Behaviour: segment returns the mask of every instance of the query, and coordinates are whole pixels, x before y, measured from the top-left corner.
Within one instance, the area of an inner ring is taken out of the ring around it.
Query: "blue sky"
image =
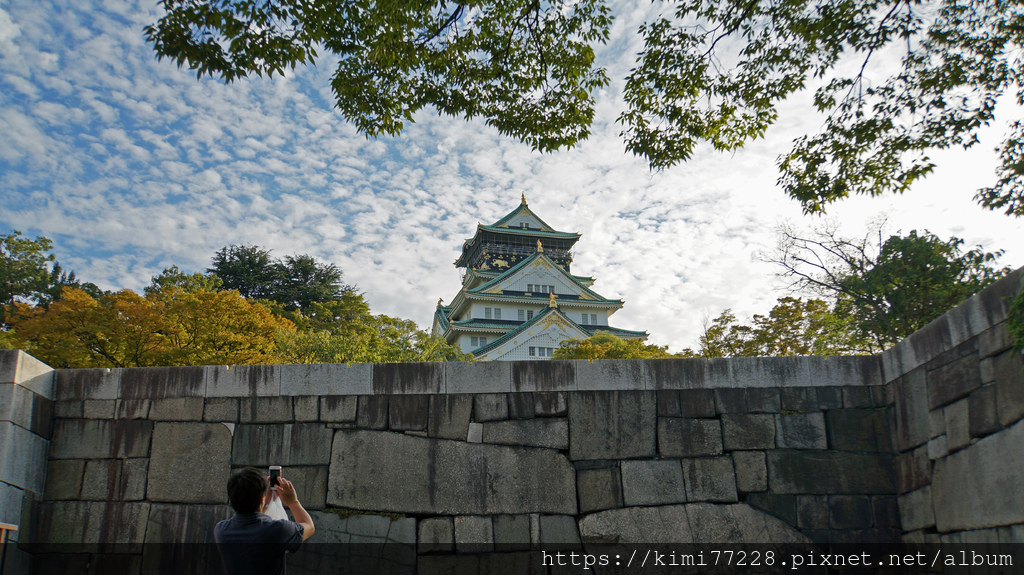
[[[726,155],[702,147],[687,164],[657,173],[624,151],[615,119],[621,109],[620,86],[637,50],[636,26],[656,15],[661,4],[620,2],[610,43],[598,54],[613,82],[599,94],[592,138],[576,149],[546,155],[496,133],[482,122],[439,117],[425,110],[401,137],[367,140],[333,111],[329,62],[317,68],[300,68],[283,78],[243,80],[226,86],[155,59],[140,30],[161,15],[154,0],[60,1],[0,0],[0,229],[51,237],[61,263],[104,288],[141,288],[166,265],[201,272],[220,246],[249,243],[273,249],[277,256],[306,252],[343,268],[346,281],[362,288],[374,311],[413,319],[427,328],[437,299],[452,300],[460,280],[452,263],[477,222],[491,223],[515,207],[524,192],[532,209],[556,229],[581,232],[573,272],[596,277],[595,291],[627,302],[612,322],[627,329],[648,329],[654,342],[677,349],[694,344],[704,319],[730,307],[741,317],[766,312],[782,294],[772,266],[757,261],[755,254],[773,248],[775,227],[784,222],[806,227],[822,223],[776,189],[775,159],[795,136],[817,130],[821,120],[807,113],[809,96],[785,103],[777,126],[742,151]],[[1002,265],[1024,266],[1021,221],[983,210],[971,200],[976,189],[994,182],[995,148],[1004,126],[992,127],[973,150],[938,153],[939,170],[902,197],[850,199],[829,209],[849,235],[862,235],[867,221],[887,212],[891,230],[928,229],[943,237],[955,235],[989,250],[1006,249]]]

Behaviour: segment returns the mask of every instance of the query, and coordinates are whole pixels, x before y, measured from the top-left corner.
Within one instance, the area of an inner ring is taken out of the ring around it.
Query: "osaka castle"
[[[521,205],[492,225],[478,224],[474,237],[465,241],[455,267],[465,268],[461,289],[448,306],[440,299],[434,315],[433,331],[479,360],[538,360],[550,358],[561,342],[569,338],[586,339],[599,330],[609,332],[623,339],[646,339],[648,333],[611,327],[608,318],[624,305],[622,299],[608,299],[591,289],[595,278],[571,274],[572,249],[581,234],[556,231],[530,210],[523,194]]]

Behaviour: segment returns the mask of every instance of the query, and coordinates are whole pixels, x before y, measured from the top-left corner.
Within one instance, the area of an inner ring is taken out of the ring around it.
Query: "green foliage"
[[[81,288],[95,297],[103,292],[94,284],[89,283],[83,284],[78,280],[74,272],[66,272],[60,265],[53,254],[49,253],[52,248],[52,241],[47,238],[40,236],[33,240],[23,236],[21,231],[14,230],[9,234],[0,234],[0,327],[7,327],[6,314],[10,305],[16,302],[45,305],[59,298],[62,290],[66,287]]]
[[[167,13],[144,33],[160,58],[166,57],[203,75],[217,76],[228,82],[252,74],[273,76],[301,64],[314,63],[322,49],[341,59],[331,83],[341,113],[367,136],[397,135],[421,108],[429,104],[444,114],[469,118],[482,116],[501,132],[529,142],[534,148],[547,151],[573,144],[587,136],[593,116],[593,90],[608,83],[604,70],[593,68],[593,44],[605,42],[612,19],[602,0],[508,0],[501,2],[454,3],[445,1],[409,2],[270,0],[160,0]]]
[[[781,228],[778,251],[768,259],[783,268],[782,276],[794,279],[791,287],[815,292],[835,302],[835,315],[853,323],[861,337],[880,350],[893,345],[1009,272],[1009,268],[996,269],[993,264],[1002,252],[986,253],[980,246],[966,252],[962,250],[963,240],[952,236],[947,242],[926,231],[920,235],[915,229],[906,236],[893,235],[883,240],[880,226],[874,239],[871,235],[859,240],[839,237],[835,226],[825,226],[805,236],[789,228]]]
[[[283,261],[272,258],[269,250],[250,245],[225,246],[214,255],[211,268],[205,270],[222,280],[222,290],[237,290],[243,297],[266,300],[279,304],[286,311],[306,309],[314,303],[332,301],[342,297],[345,293],[353,292],[356,288],[341,283],[343,273],[336,265],[318,262],[314,257],[307,255],[286,256]]]
[[[1018,354],[1024,354],[1024,278],[1022,278],[1021,285],[1017,294],[1009,308],[1006,320],[1007,328],[1014,343],[1014,348]]]
[[[781,186],[809,212],[823,212],[827,204],[852,194],[900,193],[935,169],[928,151],[975,145],[979,129],[993,122],[1000,97],[1010,95],[1024,105],[1024,60],[1018,56],[1024,41],[1024,10],[1016,0],[862,0],[684,0],[666,5],[666,13],[640,27],[643,47],[624,85],[625,110],[619,116],[626,148],[661,169],[689,159],[696,145],[706,141],[718,150],[734,150],[763,135],[778,116],[778,103],[817,82],[813,106],[826,117],[820,133],[799,138],[779,159]],[[606,42],[612,19],[603,0],[514,0],[463,4],[439,0],[408,2],[272,0],[161,0],[166,15],[144,30],[157,55],[227,82],[253,74],[270,76],[316,60],[323,49],[340,58],[331,84],[341,113],[367,136],[396,135],[427,104],[444,114],[467,118],[482,116],[498,130],[546,151],[574,145],[588,136],[594,112],[593,91],[609,83],[604,70],[594,65],[594,46]],[[997,184],[975,195],[981,206],[1024,216],[1024,122],[1014,121],[1003,144]],[[870,63],[898,59],[901,65],[891,77],[872,79]]]
[[[553,357],[557,359],[639,359],[674,357],[667,350],[667,346],[659,346],[645,343],[639,339],[624,340],[615,335],[605,331],[598,330],[591,337],[581,340],[573,338],[563,341],[555,351]]]
[[[740,324],[731,310],[725,310],[721,315],[706,326],[700,340],[699,356],[708,358],[719,357],[749,357],[826,355],[846,355],[871,352],[870,345],[858,335],[848,319],[834,312],[825,301],[817,299],[804,300],[790,297],[782,297],[767,316],[754,315],[750,324]]]
[[[927,151],[976,144],[978,130],[994,119],[997,100],[1007,91],[1014,94],[1024,104],[1024,60],[1019,59],[1019,47],[1024,41],[1024,12],[1018,2],[1007,0],[938,0],[919,2],[824,0],[688,0],[676,3],[674,17],[663,17],[641,28],[645,46],[627,80],[625,94],[628,110],[620,116],[629,150],[648,159],[653,167],[666,167],[689,158],[696,144],[704,140],[721,150],[733,150],[758,137],[777,119],[777,104],[819,78],[825,84],[815,92],[814,107],[827,116],[820,134],[798,138],[792,150],[779,158],[780,185],[809,212],[822,212],[827,203],[855,194],[876,195],[904,191],[935,168]],[[976,197],[983,206],[1018,216],[1024,215],[1024,170],[1021,155],[1024,125],[1015,121],[1002,150],[1003,164],[997,186],[980,191]],[[870,59],[889,59],[887,49],[900,52],[901,66],[893,77],[868,81]],[[853,75],[843,74],[837,65],[847,56],[860,64]]]
[[[197,272],[190,274],[180,270],[176,265],[163,269],[161,274],[154,276],[151,280],[151,285],[144,288],[146,294],[161,292],[172,287],[176,287],[186,292],[207,291],[216,291],[223,285],[223,281],[215,275],[201,273]]]

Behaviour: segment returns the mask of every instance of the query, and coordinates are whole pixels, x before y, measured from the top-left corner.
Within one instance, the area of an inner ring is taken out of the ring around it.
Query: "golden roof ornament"
[[[437,307],[443,307],[443,298],[439,298],[438,302],[437,303]]]
[[[521,198],[521,205],[526,206],[527,206],[527,202],[525,197],[525,193],[523,191]]]
[[[549,300],[548,307],[553,308],[558,308],[558,305],[556,301],[556,295],[553,291],[549,295]]]
[[[544,251],[541,240],[538,239],[537,242],[537,252],[539,253],[543,253]]]

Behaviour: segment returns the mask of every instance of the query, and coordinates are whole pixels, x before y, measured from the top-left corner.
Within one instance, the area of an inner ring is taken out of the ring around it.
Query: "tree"
[[[341,113],[369,136],[399,133],[417,111],[429,104],[444,114],[469,118],[482,116],[502,133],[527,141],[536,149],[549,150],[570,145],[587,136],[593,116],[593,90],[608,83],[604,70],[594,68],[592,44],[606,41],[611,18],[602,0],[509,0],[502,2],[457,3],[444,1],[404,2],[275,0],[235,2],[215,0],[161,0],[167,14],[144,31],[160,59],[167,57],[201,75],[217,76],[227,82],[252,74],[273,76],[299,64],[314,63],[322,48],[340,59],[331,83]]]
[[[860,337],[848,317],[837,313],[824,300],[784,297],[779,299],[767,316],[755,314],[750,324],[740,324],[731,310],[725,310],[719,317],[705,325],[697,355],[708,358],[719,357],[759,357],[825,355],[844,355],[874,352],[869,342]]]
[[[177,287],[186,292],[205,291],[214,291],[222,287],[223,281],[215,275],[196,272],[191,274],[181,271],[175,264],[165,269],[158,275],[151,278],[151,285],[144,288],[145,293],[159,293],[172,287]]]
[[[278,330],[295,330],[289,321],[273,316],[264,306],[248,302],[234,291],[185,291],[175,285],[161,290],[150,290],[144,297],[128,289],[95,298],[81,289],[65,288],[60,299],[46,308],[16,302],[12,319],[15,343],[49,365],[60,368],[273,363],[276,359],[276,337]]]
[[[6,313],[10,305],[17,302],[46,305],[60,297],[61,290],[65,287],[77,287],[95,295],[102,293],[98,287],[90,283],[83,284],[79,282],[74,272],[66,272],[56,260],[55,256],[50,252],[53,246],[51,239],[39,236],[32,240],[26,237],[18,229],[9,234],[0,234],[0,326],[6,326]]]
[[[900,193],[935,169],[927,151],[976,144],[978,129],[994,121],[998,99],[1009,91],[1024,105],[1024,63],[1017,50],[1024,42],[1024,11],[1015,0],[927,0],[910,2],[871,0],[684,0],[674,3],[670,13],[640,27],[644,46],[625,83],[625,109],[619,117],[627,149],[660,169],[688,159],[700,141],[721,150],[733,150],[758,137],[778,118],[777,103],[819,81],[813,104],[826,117],[822,133],[797,139],[793,149],[779,157],[780,185],[810,212],[822,212],[827,204],[852,194]],[[167,14],[144,31],[159,57],[229,81],[252,74],[279,74],[295,65],[316,62],[318,44],[341,59],[331,84],[343,115],[366,135],[398,134],[416,111],[429,104],[444,114],[469,118],[481,116],[500,130],[545,151],[573,145],[588,135],[593,115],[593,91],[607,84],[605,70],[594,66],[593,46],[606,41],[612,18],[601,0],[529,0],[468,4],[435,0],[419,3],[270,0],[259,2],[224,2],[220,0],[162,0]],[[1014,121],[1002,148],[998,184],[979,191],[976,198],[984,207],[1024,216],[1024,122]],[[900,58],[899,70],[891,77],[871,82],[869,63]],[[839,73],[850,63],[844,57],[855,60],[853,75]]]
[[[624,340],[609,332],[598,330],[590,337],[582,340],[573,338],[563,341],[553,355],[554,359],[641,359],[674,357],[667,350],[667,346],[659,346],[645,343],[638,339]]]
[[[356,287],[342,284],[343,273],[337,266],[318,262],[314,257],[307,255],[286,256],[284,260],[273,259],[269,250],[250,245],[225,246],[214,255],[212,267],[205,270],[223,281],[220,290],[237,290],[243,297],[266,300],[279,304],[286,312],[308,308],[313,302],[328,302],[340,298],[343,294],[355,291]]]
[[[234,245],[223,247],[213,256],[211,268],[207,268],[206,272],[216,276],[223,281],[220,290],[236,290],[244,298],[268,299],[274,292],[279,282],[279,271],[275,266],[270,251],[252,245],[244,244],[239,246]]]
[[[992,265],[1002,252],[986,253],[980,246],[965,252],[961,249],[964,241],[953,236],[946,242],[926,231],[920,235],[915,229],[906,236],[896,234],[884,239],[881,224],[861,240],[839,237],[836,224],[827,224],[806,235],[786,226],[779,229],[779,248],[765,259],[781,266],[781,276],[792,279],[791,288],[814,292],[835,302],[836,312],[851,319],[861,335],[878,348],[884,349],[896,343],[1009,272],[1009,268],[996,269]]]

